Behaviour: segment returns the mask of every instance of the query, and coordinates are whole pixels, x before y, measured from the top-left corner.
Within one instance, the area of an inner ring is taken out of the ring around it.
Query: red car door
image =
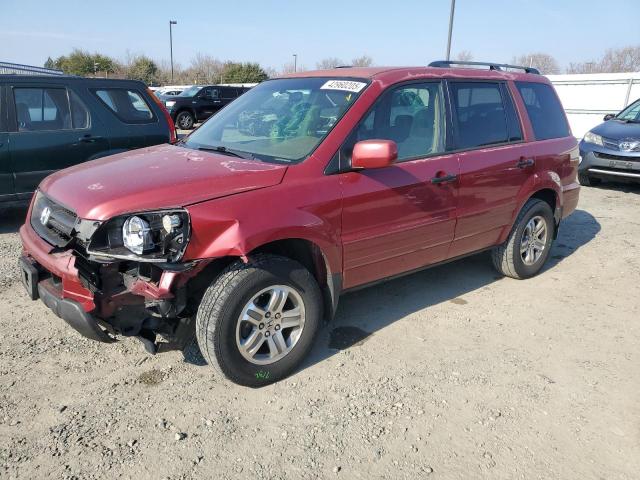
[[[396,87],[384,93],[361,123],[356,128],[339,153],[343,164],[350,162],[350,154],[356,141],[368,139],[392,139],[398,144],[398,160],[394,165],[385,168],[346,172],[341,174],[343,201],[342,225],[344,288],[349,288],[445,260],[454,233],[456,216],[458,161],[456,155],[445,154],[445,116],[442,83],[435,81]]]
[[[496,82],[454,82],[449,83],[450,96],[453,109],[452,114],[460,169],[458,207],[458,219],[449,255],[452,258],[495,245],[503,229],[512,223],[518,193],[535,168],[530,145],[523,142],[522,128],[506,85]]]

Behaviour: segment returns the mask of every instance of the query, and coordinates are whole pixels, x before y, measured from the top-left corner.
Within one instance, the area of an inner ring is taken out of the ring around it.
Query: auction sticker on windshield
[[[320,87],[320,89],[339,90],[352,92],[357,93],[361,91],[367,84],[363,82],[352,81],[342,80],[330,80]]]

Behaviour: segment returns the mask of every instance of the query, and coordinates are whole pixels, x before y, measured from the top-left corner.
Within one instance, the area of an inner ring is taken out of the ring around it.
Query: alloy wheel
[[[546,220],[541,216],[533,216],[527,223],[523,232],[520,248],[520,252],[523,263],[528,266],[534,265],[542,256],[546,248],[548,231]]]
[[[237,323],[236,334],[236,344],[243,357],[253,364],[264,365],[275,363],[290,353],[300,339],[305,324],[305,308],[302,298],[294,288],[284,285],[275,285],[264,289],[257,293],[243,308]]]

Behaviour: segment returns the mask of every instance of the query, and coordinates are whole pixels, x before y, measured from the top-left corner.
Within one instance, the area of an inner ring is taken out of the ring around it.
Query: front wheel
[[[586,173],[579,173],[578,176],[579,183],[583,186],[596,186],[601,183],[601,179],[590,176]]]
[[[538,199],[530,199],[525,204],[517,218],[514,226],[506,242],[492,250],[492,257],[495,268],[503,275],[518,279],[522,279],[534,276],[541,270],[549,255],[554,234],[555,224],[553,213],[548,203]]]
[[[296,368],[311,349],[322,319],[322,305],[320,289],[310,272],[297,262],[277,255],[259,254],[246,263],[238,261],[229,266],[207,289],[197,313],[196,329],[198,344],[206,360],[226,377],[237,384],[254,387],[261,386],[275,382],[287,376]]]

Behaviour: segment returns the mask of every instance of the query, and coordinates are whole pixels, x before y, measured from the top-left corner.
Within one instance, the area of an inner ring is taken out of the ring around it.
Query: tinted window
[[[225,88],[221,89],[221,97],[224,99],[233,99],[237,97],[236,90],[231,88]]]
[[[516,85],[522,97],[537,140],[543,140],[553,138],[559,138],[569,136],[570,133],[563,109],[551,86],[539,83],[516,82]]]
[[[351,153],[356,142],[371,139],[386,139],[395,141],[398,147],[398,161],[427,156],[444,151],[444,143],[445,129],[442,86],[439,82],[433,82],[396,88],[382,95],[373,108],[354,130],[341,149],[341,164],[346,168],[350,163]]]
[[[37,131],[71,129],[72,127],[69,103],[66,89],[62,88],[14,88],[14,95],[18,127],[18,131]]]
[[[455,113],[454,118],[457,129],[457,148],[465,149],[509,142],[509,131],[508,133],[506,114],[500,90],[500,85],[496,83],[472,83],[452,82],[451,90]]]
[[[118,89],[104,89],[96,90],[95,93],[101,101],[125,123],[150,123],[154,118],[152,111],[140,93],[134,90]]]

